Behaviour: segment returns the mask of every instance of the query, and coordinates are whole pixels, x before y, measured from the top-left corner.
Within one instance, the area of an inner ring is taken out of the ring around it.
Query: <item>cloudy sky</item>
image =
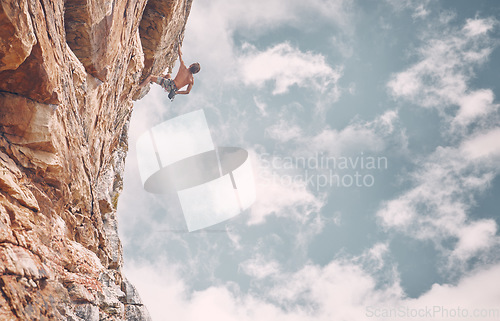
[[[176,97],[172,103],[158,85],[153,85],[147,97],[135,103],[131,123],[124,189],[118,207],[120,233],[124,249],[126,275],[136,285],[154,320],[270,320],[500,320],[500,212],[500,99],[500,5],[499,1],[321,0],[263,0],[245,1],[223,0],[194,0],[184,39],[183,51],[186,64],[197,61],[202,65],[190,95]],[[249,151],[255,177],[257,199],[251,208],[234,218],[201,231],[189,233],[176,195],[153,195],[142,189],[135,145],[139,136],[150,128],[173,117],[203,108],[216,145],[241,147]]]

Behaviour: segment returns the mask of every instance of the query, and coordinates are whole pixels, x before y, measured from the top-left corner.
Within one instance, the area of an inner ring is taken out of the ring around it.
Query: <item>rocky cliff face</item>
[[[177,41],[182,35],[192,0],[2,0],[0,7],[0,320],[150,320],[147,312],[135,290],[122,273],[122,251],[117,232],[116,207],[121,188],[124,160],[127,150],[127,129],[134,98],[141,96],[137,86],[146,75],[161,73],[175,61]]]

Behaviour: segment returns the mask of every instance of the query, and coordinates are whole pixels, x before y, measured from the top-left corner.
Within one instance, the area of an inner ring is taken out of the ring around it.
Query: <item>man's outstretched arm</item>
[[[181,49],[179,44],[178,49],[178,54],[179,60],[182,66],[183,64],[184,66],[184,62],[182,58],[182,54]]]
[[[176,91],[176,94],[189,94],[189,93],[191,90],[193,86],[193,84],[189,84],[187,88],[185,89],[187,90]]]

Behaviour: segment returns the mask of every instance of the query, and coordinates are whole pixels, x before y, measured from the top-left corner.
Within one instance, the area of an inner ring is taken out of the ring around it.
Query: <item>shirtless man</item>
[[[180,66],[177,74],[173,80],[171,78],[171,74],[167,74],[162,76],[156,76],[150,75],[140,84],[140,88],[144,86],[149,82],[154,82],[158,84],[162,87],[169,93],[168,96],[172,101],[176,94],[189,94],[191,90],[194,83],[194,79],[193,74],[199,73],[200,67],[200,63],[194,63],[187,67],[185,65],[182,59],[182,53],[179,45],[178,49],[178,53],[180,64]],[[184,90],[178,90],[186,86],[188,87]]]

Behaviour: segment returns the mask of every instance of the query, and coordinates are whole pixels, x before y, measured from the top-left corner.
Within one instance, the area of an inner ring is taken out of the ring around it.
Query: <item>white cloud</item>
[[[201,87],[206,98],[204,101],[195,101],[191,98],[187,104],[191,106],[208,105],[215,99],[220,99],[222,91],[236,88],[241,89],[241,85],[262,86],[268,82],[275,94],[287,92],[291,86],[296,85],[302,88],[318,89],[322,100],[335,101],[341,95],[336,83],[341,74],[341,68],[329,66],[322,55],[300,50],[285,43],[271,44],[269,48],[260,51],[248,45],[246,49],[234,42],[235,34],[245,34],[247,41],[252,42],[275,28],[286,26],[310,30],[318,28],[318,22],[322,21],[326,25],[338,27],[339,33],[349,33],[352,8],[352,0],[316,0],[307,2],[296,0],[287,1],[285,6],[281,0],[260,0],[248,2],[221,0],[194,2],[187,25],[183,47],[184,61],[199,61],[203,69],[196,77],[197,90],[192,93],[201,93]],[[264,105],[256,104],[260,108]]]
[[[397,146],[402,153],[406,150],[407,140],[404,130],[398,127],[399,118],[397,111],[389,110],[370,121],[355,121],[341,130],[326,128],[313,137],[303,137],[303,150],[325,151],[332,155],[347,155],[361,151],[368,152],[381,152],[389,147],[393,148]]]
[[[241,244],[241,237],[238,233],[231,231],[233,230],[228,229],[227,231],[227,235],[230,241],[231,241],[232,247],[236,250],[240,250],[243,248]]]
[[[500,106],[497,104],[493,104],[494,96],[493,92],[489,89],[479,90],[473,91],[459,98],[458,105],[459,103],[460,108],[456,116],[453,121],[457,125],[467,125],[471,123],[479,118],[483,118],[496,110]]]
[[[427,10],[424,4],[419,4],[414,8],[414,12],[412,16],[414,19],[417,18],[423,18],[427,16],[430,13],[429,10]]]
[[[405,132],[399,126],[399,119],[396,111],[390,110],[370,121],[357,121],[340,130],[333,129],[326,127],[317,134],[307,135],[308,128],[303,129],[297,124],[295,119],[287,119],[283,115],[276,124],[269,127],[266,131],[269,137],[280,143],[290,144],[290,148],[284,156],[279,149],[272,154],[267,153],[263,147],[257,148],[257,153],[251,152],[256,179],[257,199],[250,212],[249,224],[261,224],[265,222],[268,216],[285,217],[300,223],[305,228],[296,236],[296,245],[301,248],[307,247],[308,239],[321,232],[325,224],[325,220],[318,215],[325,205],[329,189],[320,184],[329,184],[319,179],[328,180],[327,174],[321,172],[321,168],[314,167],[314,161],[320,161],[320,157],[349,157],[353,155],[359,157],[371,152],[379,153],[383,151],[394,150],[398,153],[406,154],[407,142]],[[340,214],[332,219],[335,224],[340,224]],[[314,124],[320,128],[322,124]],[[308,163],[303,166],[304,161]]]
[[[500,159],[500,144],[495,144],[500,136],[500,129],[497,128],[467,139],[458,147],[440,147],[433,153],[417,164],[419,169],[411,174],[411,179],[415,184],[413,188],[402,193],[399,197],[385,203],[377,214],[381,219],[384,226],[395,228],[405,232],[419,239],[426,239],[434,241],[438,244],[455,237],[458,241],[452,252],[462,260],[466,260],[489,248],[497,242],[496,231],[496,223],[491,220],[474,220],[467,217],[474,203],[474,198],[489,187],[494,178],[500,171],[497,164]],[[476,243],[471,242],[471,235],[477,236],[479,232],[483,233],[483,237],[479,238]]]
[[[285,6],[281,0],[259,0],[248,2],[240,2],[228,0],[217,0],[208,2],[200,2],[200,4],[193,4],[193,9],[205,12],[218,13],[226,25],[231,29],[246,29],[254,33],[262,32],[279,26],[290,25],[295,27],[306,24],[308,19],[304,19],[304,17],[313,16],[318,20],[322,20],[327,23],[346,27],[350,17],[350,11],[353,0],[313,0],[306,2],[298,0],[288,0]]]
[[[250,152],[251,160],[254,165],[257,195],[256,201],[251,208],[249,221],[248,224],[260,224],[264,222],[267,216],[272,215],[279,217],[286,217],[299,222],[306,223],[319,212],[326,202],[323,195],[317,195],[309,190],[302,176],[297,180],[295,175],[301,174],[283,170],[283,164],[278,163],[276,159],[268,160],[264,152],[258,157],[254,152]]]
[[[281,112],[278,117],[279,121],[266,129],[266,133],[274,140],[281,143],[292,143],[296,146],[291,153],[295,156],[303,156],[321,154],[327,154],[330,156],[347,156],[364,152],[381,152],[388,149],[397,149],[399,153],[406,154],[407,144],[407,138],[404,129],[400,127],[398,112],[394,110],[389,110],[369,121],[358,120],[354,120],[348,125],[341,129],[333,129],[321,122],[300,126],[297,118]]]
[[[200,291],[193,291],[187,287],[175,268],[167,265],[143,266],[129,264],[125,271],[129,278],[137,287],[154,320],[160,321],[173,319],[183,321],[199,320],[208,317],[214,320],[240,320],[244,321],[263,320],[303,321],[316,320],[324,321],[337,320],[368,320],[365,315],[365,306],[385,302],[394,302],[401,295],[400,288],[396,285],[382,289],[375,289],[375,280],[358,266],[347,262],[334,262],[322,267],[315,265],[307,265],[298,271],[278,274],[264,273],[268,276],[273,275],[273,282],[265,286],[268,290],[261,294],[242,293],[237,286],[231,283],[216,285]],[[278,267],[272,267],[273,272]]]
[[[435,283],[428,292],[416,299],[409,299],[405,301],[405,305],[413,309],[423,309],[427,308],[436,311],[431,315],[436,320],[445,320],[453,318],[453,320],[497,320],[500,316],[500,310],[498,306],[499,289],[496,283],[500,270],[500,265],[489,266],[464,276],[456,285],[445,284],[441,285]],[[427,318],[412,318],[412,320],[429,320],[428,316]],[[455,312],[455,316],[451,315]]]
[[[495,235],[497,231],[497,227],[494,220],[482,220],[480,221],[476,221],[463,227],[460,232],[460,237],[457,245],[452,254],[454,256],[461,260],[467,259],[480,251],[485,250],[496,244]]]
[[[389,253],[389,248],[388,243],[378,243],[363,253],[359,258],[359,259],[364,266],[369,267],[371,271],[375,271],[379,270],[383,268],[385,264],[385,258]]]
[[[261,99],[254,95],[253,98],[255,104],[259,112],[262,116],[267,116],[268,114],[266,108],[267,110],[267,105],[265,102],[261,101]]]
[[[432,240],[443,253],[450,256],[451,268],[465,268],[462,262],[488,252],[499,241],[496,235],[497,227],[495,221],[486,219],[473,219],[471,215],[476,197],[490,186],[492,181],[500,172],[498,165],[500,150],[499,140],[500,136],[499,120],[496,114],[499,105],[494,103],[494,95],[492,90],[488,89],[473,90],[469,88],[469,83],[474,75],[474,67],[485,62],[496,44],[488,35],[497,21],[493,19],[476,19],[468,19],[462,29],[443,28],[444,32],[431,35],[421,49],[417,50],[420,60],[402,72],[395,74],[387,85],[395,98],[408,100],[425,108],[436,108],[440,113],[452,146],[440,146],[431,154],[416,160],[417,169],[410,174],[410,180],[415,184],[396,198],[384,203],[377,214],[384,226],[397,229],[419,239]],[[443,245],[450,240],[456,240],[455,245]],[[449,108],[456,105],[460,108]]]
[[[408,10],[413,11],[412,16],[413,19],[421,18],[425,18],[430,12],[427,7],[429,6],[430,0],[417,1],[407,0],[386,0],[387,3],[391,5],[396,12],[399,12],[404,10]]]
[[[308,177],[317,174],[314,168],[303,168],[297,160],[315,158],[319,155],[340,156],[360,155],[360,151],[365,152],[380,152],[392,148],[396,149],[401,153],[405,153],[407,143],[405,133],[399,126],[399,119],[396,111],[390,110],[370,121],[356,121],[341,130],[337,130],[326,127],[317,134],[307,135],[308,128],[302,129],[294,119],[288,119],[284,116],[275,124],[265,130],[271,138],[281,143],[291,143],[294,147],[285,155],[276,154],[270,155],[261,148],[257,154],[251,153],[256,174],[257,200],[251,210],[250,224],[263,223],[268,215],[275,215],[279,217],[288,217],[300,222],[308,222],[312,224],[311,218],[322,209],[325,204],[325,197],[314,178],[308,181]],[[322,224],[314,224],[320,231]],[[318,127],[322,124],[314,124]]]
[[[327,151],[333,155],[341,155],[344,153],[351,153],[356,150],[360,151],[381,151],[383,148],[384,142],[382,138],[377,136],[371,129],[361,126],[355,125],[351,125],[339,131],[334,129],[325,129],[320,133],[318,135],[314,136],[311,142],[311,147],[316,150]]]
[[[491,18],[489,19],[467,19],[466,24],[463,28],[467,35],[472,36],[477,36],[482,34],[486,34],[489,31],[495,26],[497,22],[493,19]]]
[[[282,94],[288,91],[289,87],[296,84],[300,87],[310,87],[324,93],[331,85],[335,86],[342,73],[338,68],[334,69],[327,64],[324,56],[308,52],[304,53],[287,43],[281,43],[270,48],[264,51],[259,51],[254,47],[247,44],[243,48],[243,53],[239,60],[241,71],[242,80],[244,84],[262,87],[272,81],[274,81],[274,87],[273,94]]]
[[[252,277],[257,279],[261,279],[278,274],[280,271],[280,267],[279,263],[273,260],[267,260],[260,256],[244,261],[239,266],[244,273]]]
[[[332,47],[344,57],[349,58],[353,56],[354,52],[353,44],[353,40],[349,37],[344,37],[337,35],[331,37]]]
[[[400,287],[396,276],[385,288],[376,287],[375,279],[360,266],[348,261],[333,261],[323,267],[310,264],[296,271],[272,274],[273,282],[263,285],[268,290],[258,294],[252,292],[244,293],[233,283],[214,285],[203,290],[194,291],[188,287],[177,271],[176,267],[159,262],[153,266],[130,264],[126,267],[125,272],[138,289],[154,320],[160,321],[167,320],[191,321],[204,319],[209,315],[211,320],[277,321],[385,320],[396,318],[400,320],[430,320],[444,319],[446,311],[461,309],[468,317],[462,318],[460,314],[454,320],[470,320],[474,314],[482,314],[481,320],[495,320],[499,317],[498,300],[500,290],[495,281],[500,271],[500,265],[495,265],[464,276],[456,285],[445,284],[441,285],[434,284],[428,292],[415,299],[406,298]],[[400,313],[388,318],[381,314],[392,312]]]
[[[491,158],[498,161],[500,157],[500,149],[499,145],[500,139],[500,128],[494,128],[494,129],[487,131],[482,132],[463,141],[461,147],[461,149],[467,157],[474,159],[485,159]]]
[[[403,98],[424,107],[436,108],[443,114],[450,113],[449,106],[454,105],[460,106],[459,112],[451,117],[456,117],[455,124],[465,126],[480,117],[485,117],[491,112],[497,109],[498,105],[493,104],[493,93],[489,90],[479,90],[473,91],[468,88],[468,83],[474,75],[472,68],[486,62],[496,43],[489,37],[488,33],[497,22],[492,19],[469,19],[463,28],[444,32],[444,35],[430,37],[425,45],[417,51],[420,61],[404,71],[394,75],[388,84],[389,90],[395,98]]]
[[[282,142],[287,142],[291,140],[295,140],[301,138],[304,134],[302,130],[298,125],[294,124],[290,124],[283,119],[280,119],[277,124],[272,125],[266,129],[266,133],[273,139]]]
[[[385,203],[382,208],[377,212],[377,216],[381,217],[383,220],[383,224],[387,226],[404,229],[409,226],[416,215],[414,208],[411,203],[413,198],[413,194],[417,194],[415,190],[406,193],[398,198]]]

